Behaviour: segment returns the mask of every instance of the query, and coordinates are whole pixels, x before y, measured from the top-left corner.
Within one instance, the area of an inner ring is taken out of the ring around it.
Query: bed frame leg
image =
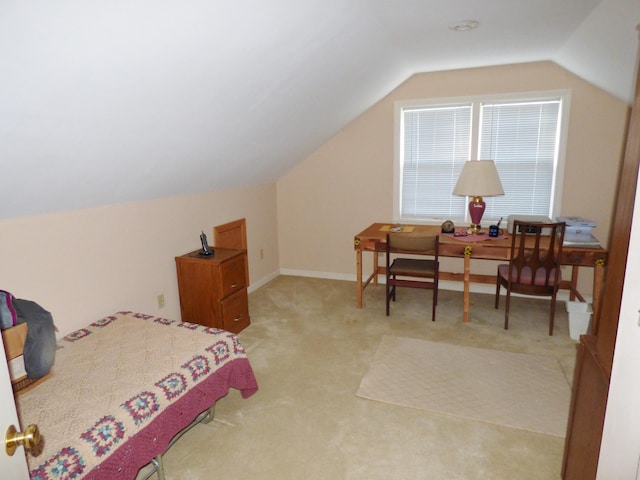
[[[169,443],[166,452],[180,437],[197,424],[202,423],[207,424],[213,421],[215,412],[215,404],[205,411],[200,413],[192,423],[176,434]],[[158,480],[165,480],[165,475],[163,463],[163,457],[164,453],[163,453],[153,458],[150,463],[154,465],[154,470],[148,473],[144,479],[147,480],[156,472]]]
[[[201,421],[201,423],[207,424],[213,421],[215,413],[215,404],[208,409],[207,414]]]
[[[155,472],[157,473],[158,480],[165,480],[165,475],[163,463],[162,454],[157,456],[152,460],[152,464],[153,463],[155,468]]]

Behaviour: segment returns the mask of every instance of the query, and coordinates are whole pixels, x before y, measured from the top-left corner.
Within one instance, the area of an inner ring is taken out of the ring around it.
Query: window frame
[[[560,108],[560,119],[558,153],[554,169],[554,177],[552,181],[549,217],[553,219],[560,214],[570,119],[571,99],[571,89],[535,91],[453,97],[401,100],[394,102],[394,162],[393,207],[393,222],[404,222],[439,225],[446,220],[464,224],[471,222],[466,208],[463,216],[448,218],[437,216],[421,218],[400,216],[401,202],[401,197],[403,137],[402,122],[404,109],[426,108],[465,105],[471,105],[471,119],[470,154],[468,160],[478,159],[481,107],[482,103],[511,102],[529,102],[559,99],[561,103]],[[482,224],[486,226],[499,219],[483,218]]]

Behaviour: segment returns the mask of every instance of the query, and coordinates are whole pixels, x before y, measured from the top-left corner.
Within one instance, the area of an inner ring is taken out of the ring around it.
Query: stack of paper
[[[566,227],[563,245],[591,247],[600,247],[600,242],[592,235],[592,229],[596,226],[596,222],[577,216],[569,216],[567,217],[558,217],[555,219],[559,222],[566,222]]]

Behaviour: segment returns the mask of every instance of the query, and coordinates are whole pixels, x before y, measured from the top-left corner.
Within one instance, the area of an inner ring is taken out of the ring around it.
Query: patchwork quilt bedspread
[[[257,391],[257,382],[242,345],[236,335],[222,330],[130,312],[122,312],[102,319],[59,340],[52,377],[37,387],[18,396],[17,403],[22,425],[38,424],[43,441],[38,456],[27,455],[31,476],[35,480],[98,479],[133,479],[141,467],[165,451],[172,437],[192,422],[197,415],[211,406],[232,388],[239,389],[245,399]]]

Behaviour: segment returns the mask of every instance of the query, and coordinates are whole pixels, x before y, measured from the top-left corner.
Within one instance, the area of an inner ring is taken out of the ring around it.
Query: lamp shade
[[[472,160],[465,163],[461,174],[454,189],[453,194],[473,197],[478,196],[482,197],[487,196],[505,195],[494,161],[490,160]]]

